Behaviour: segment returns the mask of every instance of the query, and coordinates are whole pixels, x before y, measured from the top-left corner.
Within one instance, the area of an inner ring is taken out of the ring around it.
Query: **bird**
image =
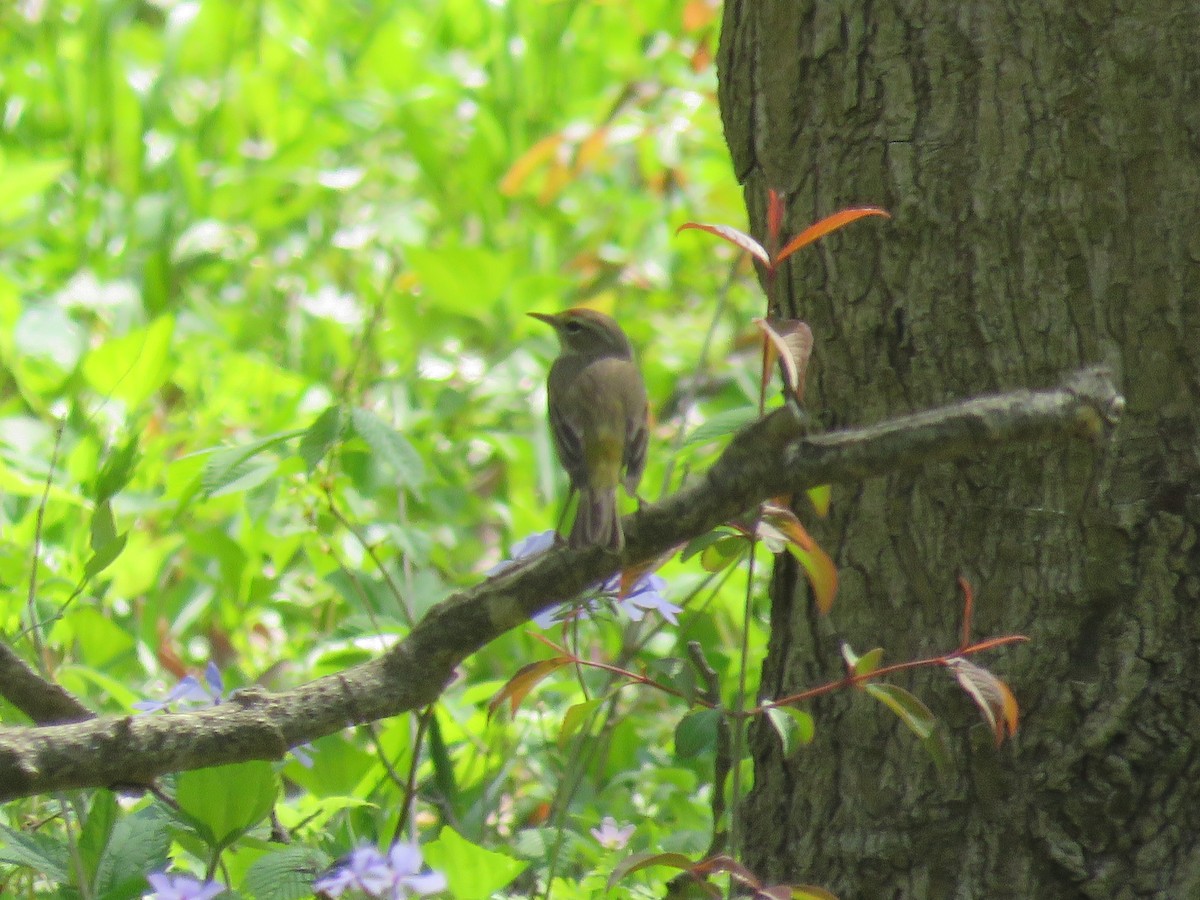
[[[549,422],[558,459],[569,476],[572,492],[579,492],[580,500],[568,542],[575,549],[598,545],[616,553],[624,548],[624,536],[618,515],[616,493],[619,484],[634,498],[645,468],[648,436],[648,396],[628,338],[615,319],[592,309],[574,308],[555,314],[528,313],[555,329],[561,352],[551,366],[547,381]]]

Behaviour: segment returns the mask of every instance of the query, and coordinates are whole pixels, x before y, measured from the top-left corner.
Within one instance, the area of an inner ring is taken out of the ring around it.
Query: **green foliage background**
[[[548,331],[522,314],[592,303],[617,315],[640,350],[656,417],[645,491],[651,498],[703,464],[712,447],[680,436],[712,413],[754,402],[754,359],[732,348],[760,301],[730,250],[694,233],[673,236],[683,220],[745,221],[715,109],[715,3],[520,0],[69,2],[25,0],[0,9],[0,625],[16,649],[100,713],[124,713],[214,660],[229,690],[252,682],[285,688],[366,659],[454,588],[477,580],[521,537],[553,526],[563,491],[543,420],[543,374],[556,349]],[[508,880],[507,858],[528,861],[526,888],[557,851],[555,897],[592,896],[615,861],[586,832],[606,814],[638,827],[629,849],[703,853],[710,839],[706,758],[677,758],[671,732],[685,709],[651,692],[623,691],[577,734],[559,740],[566,710],[586,697],[572,674],[543,683],[514,716],[485,721],[486,704],[517,665],[548,652],[525,632],[511,634],[473,658],[439,705],[417,767],[419,836],[430,841],[444,824],[505,863],[473,862]],[[308,882],[279,874],[318,868],[362,839],[386,844],[398,824],[399,774],[411,765],[415,724],[406,717],[316,741],[311,769],[289,760],[277,816],[296,841],[285,862],[262,823],[222,856],[222,874],[247,896],[303,896]],[[144,800],[115,807],[101,795],[10,803],[1,814],[9,829],[0,884],[27,895],[54,891],[50,855],[86,896],[134,896],[145,887],[137,870],[99,881],[100,851],[82,861],[63,850],[83,819],[101,848],[117,831],[169,836],[175,867],[200,873],[213,861],[196,828]],[[721,589],[694,561],[667,565],[671,599],[688,607],[677,630],[600,618],[576,633],[583,653],[613,659],[636,645],[635,665],[680,654],[683,641],[700,639],[723,674],[735,665],[744,583]],[[556,831],[545,818],[575,769],[586,773]],[[587,674],[588,698],[604,686]],[[22,718],[0,704],[5,725]]]

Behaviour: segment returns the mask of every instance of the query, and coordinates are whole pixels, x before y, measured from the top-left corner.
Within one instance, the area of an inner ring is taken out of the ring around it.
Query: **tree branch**
[[[860,429],[805,437],[799,415],[785,406],[740,432],[705,475],[659,504],[645,507],[623,522],[627,545],[620,559],[599,548],[576,551],[563,547],[451,596],[430,610],[405,639],[377,659],[281,693],[243,689],[219,707],[183,714],[106,717],[70,724],[0,729],[0,801],[63,789],[145,783],[165,773],[255,759],[279,759],[290,748],[341,729],[423,707],[436,699],[461,661],[508,630],[520,626],[542,609],[570,598],[622,567],[649,560],[771,498],[826,483],[853,482],[933,462],[958,458],[998,444],[1100,437],[1118,420],[1124,404],[1106,370],[1090,369],[1072,375],[1058,388],[1042,391],[1020,391],[967,401]]]

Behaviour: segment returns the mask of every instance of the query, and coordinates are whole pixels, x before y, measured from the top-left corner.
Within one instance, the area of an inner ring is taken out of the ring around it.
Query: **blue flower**
[[[364,845],[357,848],[313,883],[313,891],[334,899],[348,890],[359,890],[369,897],[401,900],[411,895],[423,896],[445,890],[447,886],[446,877],[440,872],[424,871],[420,850],[417,844],[396,842],[384,856],[374,845]]]
[[[147,880],[154,891],[144,896],[144,900],[210,900],[225,891],[224,885],[211,881],[203,883],[188,875],[168,875],[164,872],[148,874]]]
[[[219,670],[214,662],[210,660],[205,668],[205,684],[201,684],[197,678],[191,675],[186,676],[160,701],[147,700],[134,703],[133,707],[143,712],[154,712],[166,709],[177,702],[186,707],[200,707],[220,704],[223,698],[224,690],[223,680]]]
[[[559,605],[553,606],[534,616],[532,621],[544,630],[562,621],[576,617],[587,617],[591,610],[592,599],[596,596],[610,599],[620,611],[632,621],[640,622],[648,611],[654,611],[675,626],[682,608],[668,601],[663,594],[668,583],[661,576],[651,573],[641,577],[624,597],[620,596],[621,574],[614,575],[605,582],[590,586],[586,592],[595,596],[565,607]],[[545,552],[554,546],[556,535],[555,531],[544,531],[526,537],[513,546],[510,558],[502,561],[488,570],[487,575],[495,575],[514,568],[520,560],[527,559]]]

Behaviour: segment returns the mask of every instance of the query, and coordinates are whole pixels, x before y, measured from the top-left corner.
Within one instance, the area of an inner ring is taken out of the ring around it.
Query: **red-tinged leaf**
[[[768,240],[777,248],[782,228],[785,211],[785,204],[780,194],[773,188],[768,190],[767,227]]]
[[[528,692],[540,681],[561,667],[570,663],[571,659],[565,656],[558,656],[550,659],[533,662],[521,667],[509,680],[488,705],[488,720],[507,699],[511,701],[511,709],[514,713]]]
[[[868,683],[863,686],[864,691],[881,702],[895,713],[918,737],[925,739],[935,730],[937,721],[931,710],[913,694],[896,685],[884,683]]]
[[[536,142],[516,160],[502,178],[499,186],[502,194],[511,196],[519,190],[538,167],[556,158],[564,139],[561,134],[552,134]]]
[[[567,164],[553,163],[549,169],[537,198],[539,205],[545,206],[555,199],[565,186],[570,183],[574,176],[572,169]]]
[[[811,225],[795,237],[778,253],[775,263],[777,266],[793,253],[807,245],[852,222],[867,216],[881,216],[890,219],[890,215],[886,210],[876,207],[865,207],[842,210]]]
[[[731,243],[749,253],[764,264],[767,268],[771,268],[771,262],[768,254],[761,244],[745,233],[730,226],[689,222],[683,224],[677,229],[676,233],[686,230],[693,229],[705,231]]]
[[[779,885],[766,888],[760,892],[760,896],[781,900],[839,900],[838,896],[820,887],[809,885]]]
[[[974,594],[972,586],[961,574],[957,580],[964,597],[964,608],[962,625],[961,646],[965,648],[970,642],[970,635],[973,616]]]
[[[819,545],[814,544],[812,549],[804,549],[793,543],[788,546],[801,565],[809,582],[818,611],[822,614],[828,614],[831,609],[837,592],[838,582],[837,568],[832,559]]]
[[[618,592],[618,598],[624,598],[645,575],[655,571],[667,562],[675,553],[678,547],[672,547],[668,551],[642,563],[632,566],[621,571]]]
[[[715,872],[726,872],[739,882],[757,890],[761,887],[761,882],[752,871],[728,855],[722,854],[700,861],[690,868],[690,873],[698,877],[705,878]]]
[[[680,853],[656,852],[642,852],[630,856],[621,861],[613,870],[608,879],[607,887],[610,891],[618,882],[628,875],[648,867],[660,865],[682,870],[689,870],[694,862],[688,857]]]
[[[1001,745],[1006,737],[1011,738],[1017,732],[1019,721],[1019,709],[1014,695],[1004,682],[986,669],[960,657],[955,657],[946,661],[946,665],[952,672],[963,690],[973,699],[995,736],[997,746]]]
[[[764,504],[762,511],[762,519],[785,536],[788,541],[805,550],[811,551],[818,546],[802,525],[794,512],[790,509],[774,504]]]
[[[806,493],[815,512],[820,518],[826,518],[829,512],[831,505],[831,485],[822,485],[809,489]]]

